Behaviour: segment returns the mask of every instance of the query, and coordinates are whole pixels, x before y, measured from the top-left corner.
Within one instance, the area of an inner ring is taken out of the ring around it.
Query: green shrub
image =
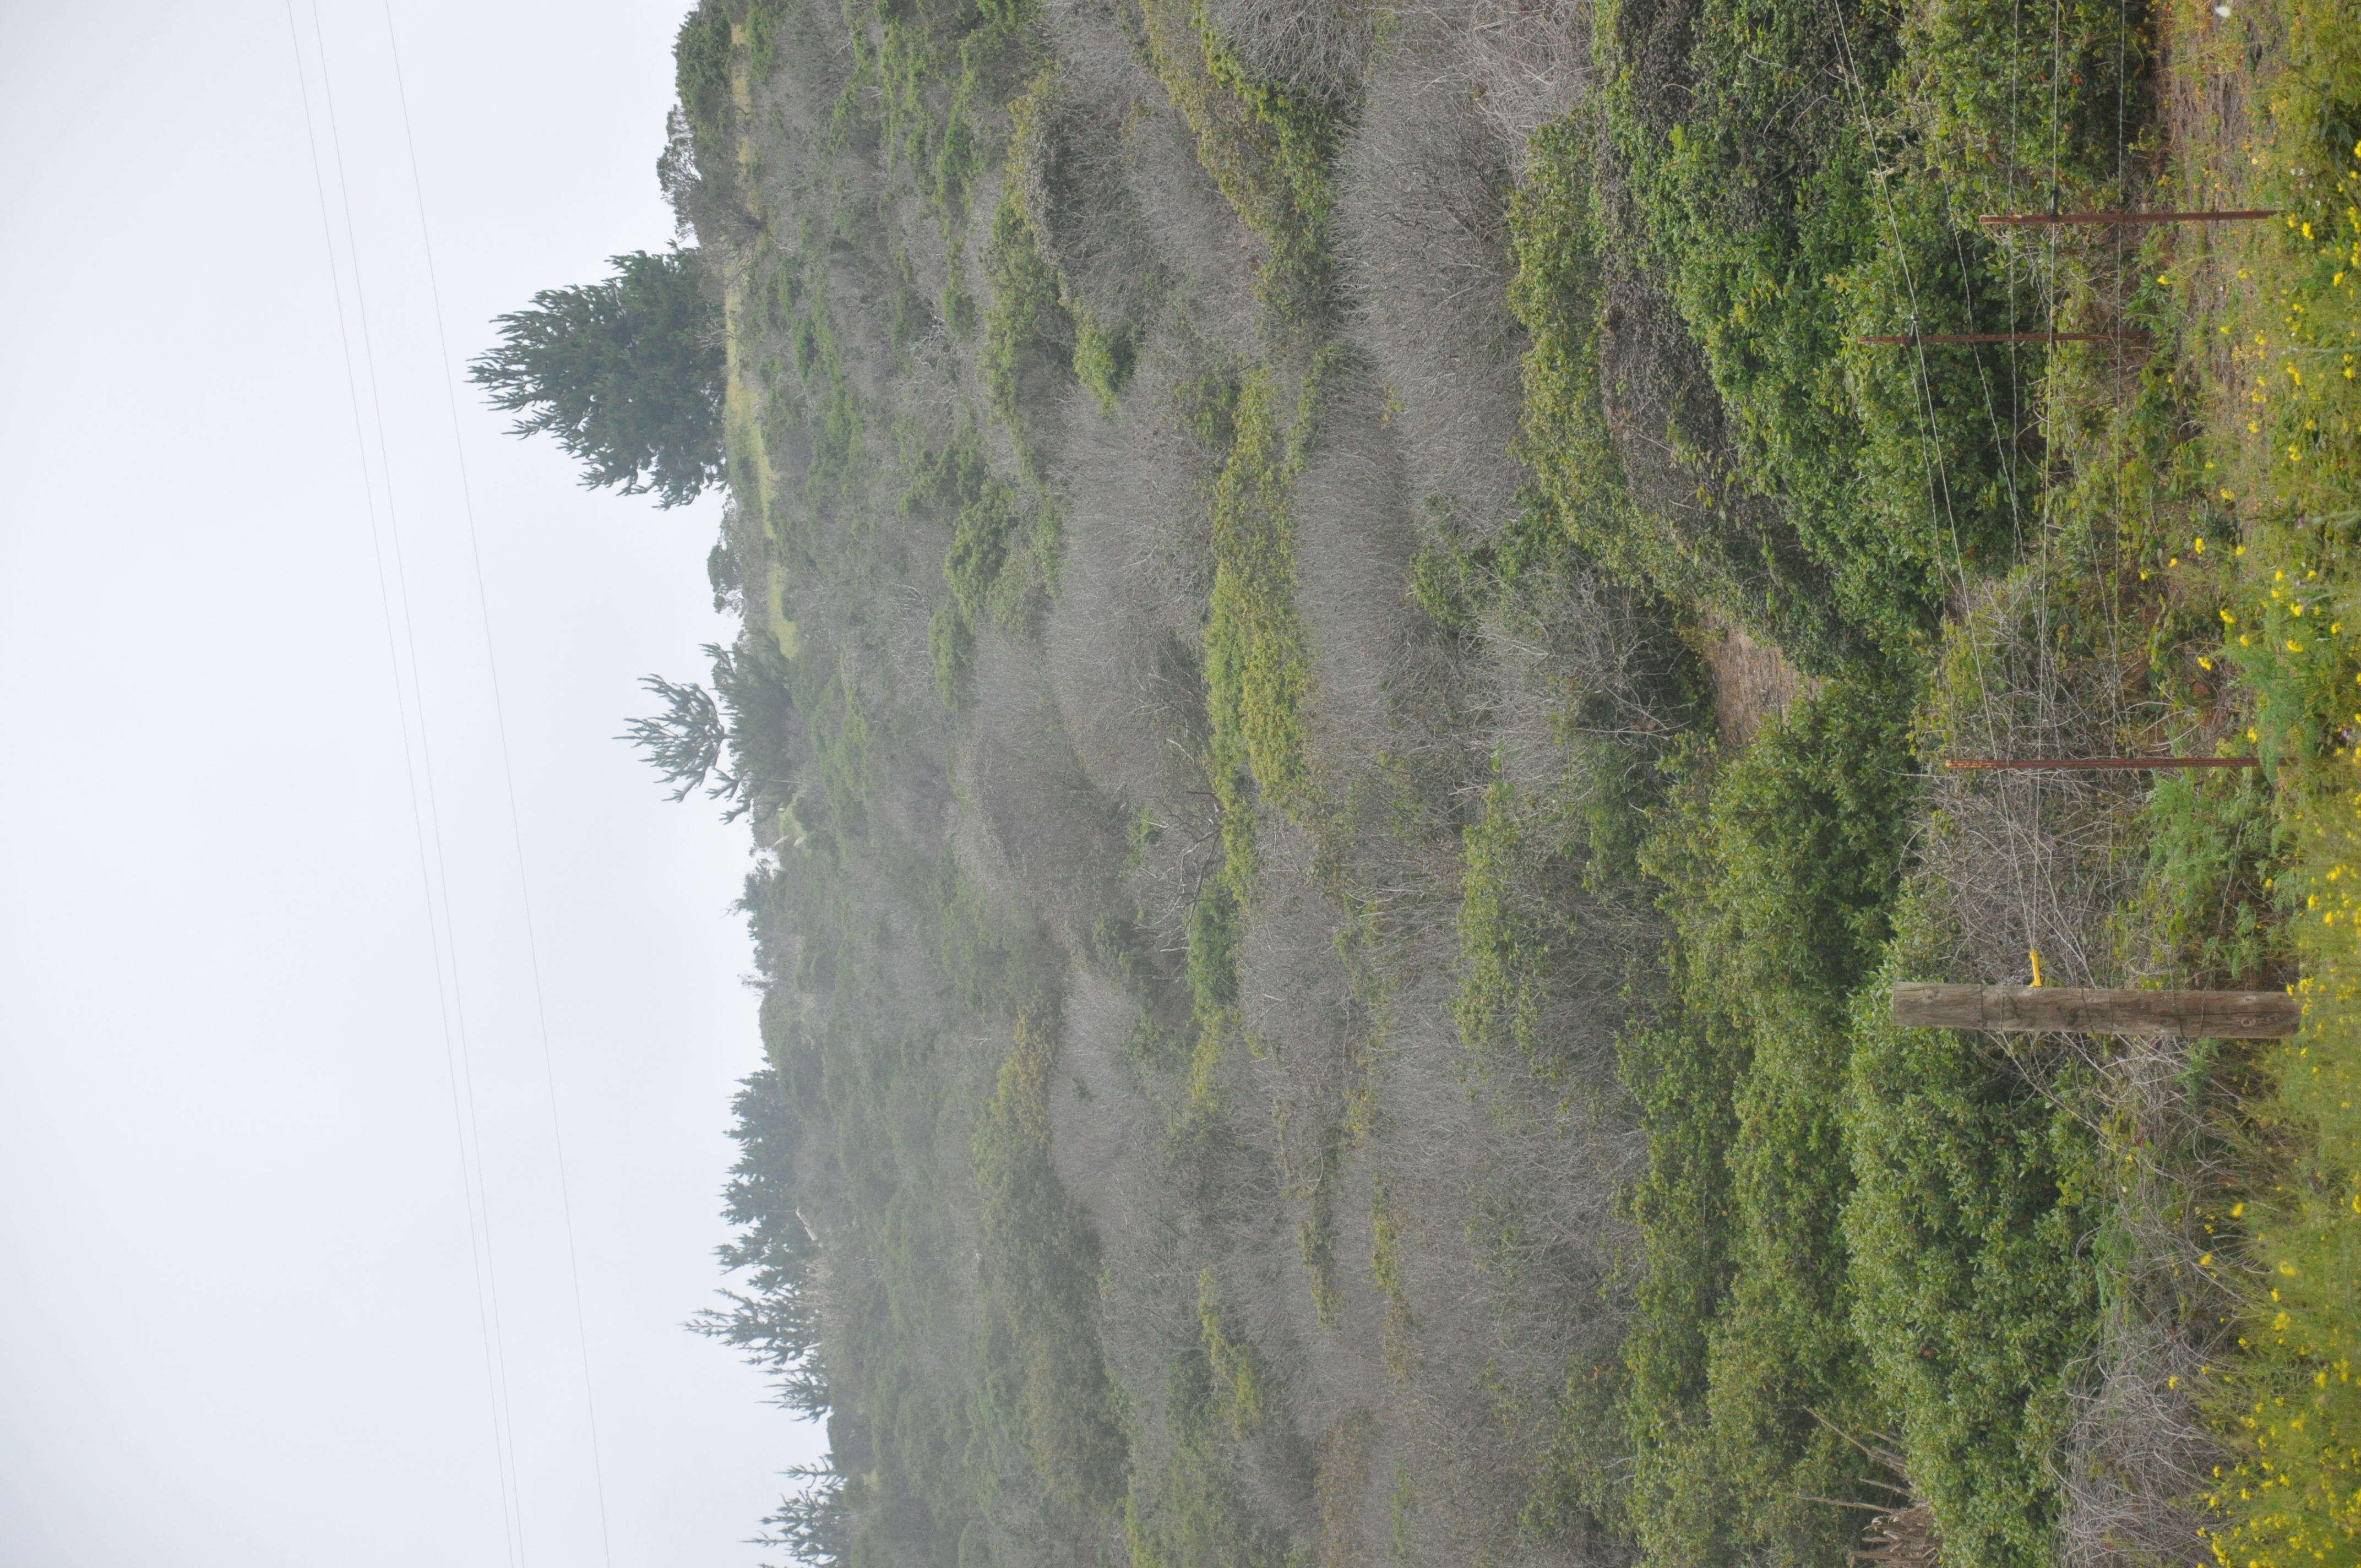
[[[1225,1443],[1211,1365],[1205,1354],[1194,1352],[1176,1361],[1170,1375],[1165,1403],[1166,1446],[1162,1453],[1136,1470],[1124,1510],[1124,1535],[1132,1568],[1297,1568],[1284,1538],[1260,1525],[1249,1509]]]
[[[979,364],[988,402],[997,417],[1013,433],[1020,433],[1025,382],[1028,377],[1043,375],[1071,363],[1072,324],[1062,305],[1057,272],[1041,255],[1015,191],[1005,192],[994,215],[985,259],[990,290]]]
[[[1130,375],[1137,351],[1137,337],[1133,331],[1119,329],[1109,334],[1086,321],[1078,325],[1071,366],[1078,380],[1090,391],[1103,411],[1112,417],[1116,409],[1117,399]]]
[[[1147,51],[1152,68],[1196,135],[1200,160],[1235,214],[1268,247],[1258,288],[1282,322],[1306,325],[1324,305],[1329,269],[1330,169],[1338,127],[1329,113],[1291,94],[1282,84],[1252,79],[1221,39],[1204,5],[1176,0],[1142,0]]]
[[[2135,195],[2123,182],[2143,161],[2156,113],[2153,77],[2158,50],[2153,5],[2073,0],[2037,15],[2008,0],[1938,0],[1904,12],[1904,92],[1916,108],[1933,169],[1950,185],[1954,211],[1968,220],[1984,214],[2019,211],[2104,206]]]
[[[979,1124],[975,1141],[976,1183],[983,1205],[982,1266],[987,1309],[1009,1341],[1022,1376],[1021,1409],[1033,1464],[1051,1498],[1079,1515],[1110,1515],[1123,1497],[1127,1443],[1117,1411],[1115,1386],[1105,1365],[1098,1342],[1097,1245],[1083,1213],[1060,1183],[1052,1163],[1049,1100],[1057,1056],[1056,1015],[1030,1009],[1018,1016],[1012,1047]]]
[[[1842,1562],[1861,1521],[1816,1498],[1870,1500],[1868,1464],[1846,1435],[1875,1429],[1880,1407],[1849,1319],[1852,1288],[1839,1220],[1851,1185],[1839,1112],[1849,1057],[1845,1008],[1883,953],[1913,802],[1901,706],[1875,688],[1838,682],[1764,728],[1752,749],[1715,771],[1699,760],[1643,853],[1675,929],[1676,1016],[1626,1038],[1623,1078],[1642,1105],[1649,1162],[1631,1201],[1647,1266],[1626,1343],[1626,1415],[1637,1453],[1630,1514],[1642,1547],[1654,1562],[1706,1564],[1756,1551],[1799,1562]]]
[[[1204,636],[1205,671],[1212,732],[1208,771],[1222,802],[1233,848],[1250,843],[1251,820],[1242,783],[1249,778],[1262,795],[1300,817],[1313,807],[1312,768],[1303,704],[1310,679],[1310,653],[1296,610],[1291,485],[1310,455],[1317,378],[1306,381],[1292,423],[1285,426],[1271,372],[1259,369],[1242,385],[1234,412],[1235,440],[1212,494],[1213,578]],[[1240,854],[1238,877],[1252,861]]]
[[[1511,198],[1509,230],[1517,269],[1509,300],[1531,337],[1522,363],[1523,407],[1516,451],[1536,472],[1532,503],[1538,516],[1621,582],[1674,602],[1710,608],[1735,622],[1763,628],[1806,667],[1826,668],[1859,654],[1861,645],[1838,619],[1825,570],[1804,557],[1788,530],[1763,531],[1747,508],[1730,497],[1711,499],[1722,486],[1695,432],[1680,427],[1638,433],[1673,447],[1709,503],[1659,511],[1641,506],[1632,496],[1616,432],[1609,422],[1600,354],[1608,237],[1593,207],[1597,127],[1588,113],[1579,112],[1537,131],[1529,141],[1530,175]]]
[[[1212,1388],[1215,1402],[1235,1436],[1246,1437],[1260,1430],[1270,1418],[1279,1398],[1272,1376],[1257,1347],[1224,1308],[1211,1265],[1200,1271],[1198,1310],[1203,1347],[1212,1374]]]
[[[1880,1392],[1897,1418],[1912,1483],[1934,1508],[1945,1562],[1969,1568],[2030,1568],[2048,1563],[2060,1504],[2053,1460],[2071,1421],[2070,1396],[2078,1364],[2094,1343],[2099,1315],[2099,1269],[2086,1241],[2104,1213],[2092,1190],[2103,1153],[2070,1108],[2070,1083],[2036,1084],[1986,1036],[1894,1026],[1884,988],[1909,973],[1906,936],[1891,968],[1863,992],[1853,1021],[1853,1055],[1844,1091],[1844,1126],[1857,1183],[1845,1204],[1844,1235],[1852,1257],[1851,1325],[1874,1366]]]
[[[1995,372],[1972,351],[1861,346],[1859,335],[1988,327],[2031,305],[2012,291],[2026,286],[1982,236],[1956,228],[1940,179],[1927,177],[1901,109],[1884,90],[1901,55],[1897,12],[1872,8],[1848,16],[1758,0],[1699,0],[1694,6],[1621,0],[1600,18],[1601,49],[1609,69],[1600,107],[1608,140],[1629,187],[1639,232],[1620,237],[1659,269],[1719,393],[1735,483],[1773,503],[1802,557],[1826,575],[1845,627],[1882,658],[1911,657],[1938,620],[1952,575],[1971,551],[1988,562],[2011,548],[2020,510],[2015,473],[2026,461],[2021,378]]]

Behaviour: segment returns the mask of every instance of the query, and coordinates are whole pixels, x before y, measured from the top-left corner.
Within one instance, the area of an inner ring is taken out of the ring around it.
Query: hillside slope
[[[802,1558],[868,1563],[1832,1563],[1873,1543],[1906,1561],[2197,1560],[2205,1474],[2242,1441],[2202,1394],[2248,1299],[2214,1264],[2223,1185],[2261,1191],[2310,1155],[2269,1109],[2269,1059],[2185,1042],[2141,1052],[1894,1031],[1878,1003],[1893,977],[2084,983],[2280,983],[2299,972],[2274,885],[2334,677],[2237,663],[2244,554],[2281,515],[2217,482],[2238,444],[2214,337],[2278,237],[1993,231],[1982,214],[2224,200],[2229,131],[2176,121],[2230,42],[2194,14],[1768,6],[1748,0],[1290,8],[1253,0],[705,0],[680,34],[681,109],[663,169],[725,313],[730,510],[711,576],[746,626],[714,670],[759,854],[747,885],[770,1067],[742,1095],[734,1213],[754,1284],[707,1325],[778,1367],[789,1403],[829,1415],[831,1461],[771,1524]],[[2260,745],[2279,784],[1945,777],[1941,755]],[[2277,73],[2311,16],[2298,5],[2238,22]],[[1861,340],[1957,331],[2082,333],[2088,341],[1963,346]]]

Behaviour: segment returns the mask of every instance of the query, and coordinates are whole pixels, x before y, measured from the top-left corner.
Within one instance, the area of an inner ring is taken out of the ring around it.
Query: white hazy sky
[[[0,2],[0,1562],[7,1568],[752,1564],[745,1539],[814,1435],[763,1402],[759,1375],[678,1326],[712,1291],[730,1089],[760,1058],[737,894],[746,839],[702,804],[672,807],[615,733],[648,704],[637,676],[700,673],[699,642],[727,638],[703,586],[717,513],[585,491],[548,442],[518,443],[465,391],[457,413],[481,547],[481,609],[382,0],[294,0],[303,71],[284,0],[125,0],[108,6]],[[654,178],[681,0],[391,0],[452,356],[481,351],[490,316],[671,235]],[[459,1120],[471,1103],[506,1376],[500,1423],[488,1367]],[[451,952],[440,984],[412,783],[446,877]],[[380,553],[339,342],[338,279],[359,372]],[[577,1338],[555,1157],[563,1130],[587,1334]],[[486,643],[487,609],[522,828],[520,883]],[[553,1122],[527,941],[529,885],[560,1117]],[[298,82],[307,81],[335,225],[331,263]],[[472,1094],[456,1098],[443,1019],[462,1011]],[[612,1550],[603,1546],[582,1365],[587,1347]]]

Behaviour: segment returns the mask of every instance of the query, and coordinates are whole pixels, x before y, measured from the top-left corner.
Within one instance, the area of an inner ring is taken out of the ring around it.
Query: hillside
[[[777,1368],[789,1404],[828,1417],[831,1460],[768,1523],[794,1556],[860,1564],[1763,1563],[2355,1561],[2356,1160],[2347,884],[2352,654],[2361,56],[2319,0],[2213,9],[1633,0],[1384,6],[1260,0],[706,0],[684,23],[667,181],[723,319],[729,510],[711,586],[746,621],[711,674],[757,861],[746,885],[769,1067],[740,1097],[738,1297],[704,1325]],[[2024,982],[2037,954],[2048,984],[2305,986],[2315,1014],[2294,1046],[1910,1032],[1884,1017],[1893,979]],[[1944,773],[1944,757],[2259,754],[2264,767],[2199,774]],[[2269,223],[1990,226],[1987,214],[2271,207]],[[2074,335],[2001,345],[1927,342],[1958,333]]]

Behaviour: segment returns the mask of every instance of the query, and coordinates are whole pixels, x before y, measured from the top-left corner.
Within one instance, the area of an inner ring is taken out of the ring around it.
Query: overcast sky
[[[719,513],[585,491],[548,442],[518,443],[463,390],[455,443],[417,203],[422,192],[454,360],[482,350],[492,316],[672,233],[654,179],[681,0],[391,0],[421,179],[413,191],[384,0],[315,1],[233,0],[89,5],[0,2],[4,507],[0,521],[0,1562],[14,1567],[752,1563],[749,1536],[813,1435],[763,1401],[759,1375],[678,1327],[712,1292],[730,1086],[760,1060],[737,893],[747,841],[703,804],[672,806],[615,733],[648,703],[639,675],[700,674],[699,643],[729,637],[704,587]],[[579,1264],[580,1337],[556,1155],[562,1135]],[[552,1073],[546,1073],[526,916],[529,892]],[[458,477],[465,451],[484,590]]]

